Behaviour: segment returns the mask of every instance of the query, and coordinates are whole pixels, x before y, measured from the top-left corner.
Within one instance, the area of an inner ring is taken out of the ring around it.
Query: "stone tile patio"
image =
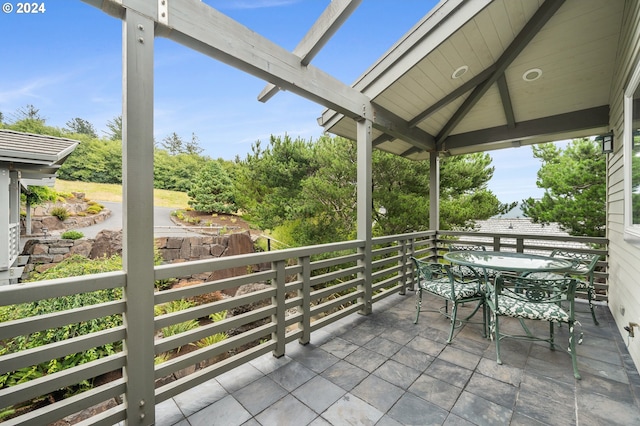
[[[574,380],[570,356],[562,350],[551,351],[547,344],[503,339],[501,346],[503,365],[495,363],[495,343],[482,337],[481,324],[469,323],[459,329],[452,343],[446,344],[448,320],[434,310],[442,303],[428,298],[422,306],[435,312],[422,311],[419,325],[413,325],[415,296],[411,291],[406,296],[394,295],[375,305],[373,315],[352,315],[312,334],[312,343],[304,346],[294,342],[287,345],[286,355],[279,359],[266,355],[160,404],[156,408],[156,424],[160,426],[307,425],[538,425],[625,425],[640,424],[640,378],[606,305],[599,305],[597,310],[600,326],[593,325],[585,304],[577,304],[584,340],[578,348],[578,359],[582,380]],[[563,345],[567,339],[567,327],[558,328],[556,341]],[[549,330],[546,324],[536,324],[530,328],[544,333]],[[501,328],[520,327],[515,320]]]

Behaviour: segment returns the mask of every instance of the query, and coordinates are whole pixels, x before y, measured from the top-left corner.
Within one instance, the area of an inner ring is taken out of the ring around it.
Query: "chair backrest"
[[[445,277],[450,275],[448,265],[437,263],[427,262],[416,258],[412,256],[411,259],[414,263],[416,267],[417,275],[418,280],[422,279],[429,280]]]
[[[509,299],[513,302],[520,302],[538,304],[542,303],[551,304],[556,304],[562,302],[569,302],[571,314],[573,310],[576,286],[576,280],[570,277],[566,277],[554,279],[539,279],[528,276],[523,276],[500,274],[496,277],[494,284],[487,283],[487,298],[497,306],[499,302],[498,296]]]
[[[577,252],[561,249],[554,249],[551,254],[551,257],[556,257],[569,260],[573,262],[573,266],[570,273],[578,274],[588,276],[592,279],[595,268],[600,256],[596,254],[593,254]]]
[[[485,246],[481,245],[461,244],[449,244],[449,251],[486,251],[486,250]]]

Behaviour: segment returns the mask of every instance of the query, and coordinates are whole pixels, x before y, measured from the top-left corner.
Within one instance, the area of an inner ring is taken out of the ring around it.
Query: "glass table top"
[[[444,259],[454,264],[458,264],[467,266],[508,271],[563,271],[571,268],[572,264],[570,261],[562,259],[544,256],[528,254],[507,252],[479,251],[467,251],[459,251],[449,252],[444,255]]]

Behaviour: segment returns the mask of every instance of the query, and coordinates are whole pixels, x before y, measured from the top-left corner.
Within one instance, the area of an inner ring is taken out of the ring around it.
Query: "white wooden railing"
[[[19,223],[9,224],[9,255],[8,264],[11,266],[15,261],[19,254],[20,248],[19,231],[20,233]]]
[[[126,340],[125,348],[112,355],[0,389],[0,413],[39,401],[19,416],[6,420],[5,424],[37,425],[48,424],[96,405],[104,405],[106,410],[86,420],[87,424],[113,425],[126,419],[127,384],[124,369],[137,355],[153,352],[156,356],[155,373],[146,386],[154,387],[156,404],[266,353],[282,356],[285,351],[285,344],[297,339],[302,345],[308,343],[314,331],[355,312],[367,313],[375,303],[387,297],[405,294],[407,288],[413,288],[413,273],[409,257],[413,255],[437,260],[451,238],[468,239],[472,234],[428,231],[375,238],[369,259],[363,241],[352,241],[159,266],[155,267],[155,279],[162,280],[214,273],[227,277],[154,293],[154,306],[159,307],[182,300],[196,300],[191,306],[181,310],[157,314],[154,318],[155,337],[152,349],[141,347],[145,342],[127,341],[126,321],[95,333],[75,336],[16,353],[2,353],[3,342],[66,325],[87,322],[114,315],[121,319],[127,311],[136,310],[136,301],[113,300],[86,307],[65,306],[59,312],[0,323],[0,376],[61,360],[70,355],[109,344],[117,345]],[[119,289],[128,285],[126,272],[121,271],[0,287],[0,309],[12,309],[20,304],[106,289]],[[529,236],[516,236],[514,245],[505,237],[496,236],[492,244],[501,249],[530,249]],[[59,389],[67,388],[84,381],[93,381],[95,387],[60,400],[53,400]],[[163,336],[162,330],[190,321],[198,322],[196,327],[178,334]],[[258,283],[266,284],[254,292],[220,298],[220,294],[234,294],[237,287]],[[208,346],[199,345],[205,338],[223,333],[229,337]],[[227,318],[213,322],[208,319],[210,315],[227,311]],[[224,273],[239,268],[247,273],[234,276]],[[549,239],[561,244],[575,239]]]

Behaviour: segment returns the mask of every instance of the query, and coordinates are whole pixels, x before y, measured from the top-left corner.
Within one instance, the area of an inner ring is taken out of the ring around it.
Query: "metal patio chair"
[[[564,276],[570,276],[576,278],[576,289],[586,291],[590,311],[595,325],[600,325],[596,317],[593,303],[596,297],[594,282],[594,274],[595,268],[599,259],[599,255],[571,251],[564,249],[554,249],[550,256],[570,260],[573,264],[572,268],[564,273]],[[527,275],[534,278],[555,279],[563,276],[557,273],[545,272],[538,272]]]
[[[496,345],[497,364],[502,364],[500,349],[500,341],[505,338],[512,338],[548,342],[553,351],[556,345],[554,338],[554,323],[568,323],[569,335],[569,344],[567,350],[571,356],[574,376],[577,380],[581,378],[578,371],[576,349],[574,300],[576,287],[576,279],[569,277],[561,277],[557,279],[540,279],[529,276],[516,276],[499,274],[496,278],[494,283],[486,283],[486,306],[488,310],[489,322],[489,332]],[[503,316],[517,318],[521,323],[524,333],[520,335],[509,335],[500,331],[500,320]],[[526,325],[527,320],[549,321],[549,337],[544,337],[532,334]]]
[[[449,244],[449,252],[458,251],[486,251],[486,247],[482,245],[462,244]],[[478,275],[476,271],[472,268],[468,266],[458,265],[454,267],[459,271],[463,278],[468,279],[474,279]],[[493,279],[497,273],[494,270],[488,269],[483,271],[483,275],[488,279]]]
[[[451,342],[458,323],[468,322],[484,304],[484,294],[481,289],[482,281],[476,272],[473,280],[454,273],[453,268],[449,265],[426,262],[411,256],[416,268],[417,291],[416,314],[414,324],[418,323],[422,303],[423,291],[445,301],[444,311],[439,311],[450,319],[451,325],[447,343]],[[459,305],[468,302],[477,302],[471,314],[460,321],[457,317]],[[486,312],[483,308],[483,334],[486,338]],[[450,301],[452,305],[451,313],[448,312],[448,305]]]

